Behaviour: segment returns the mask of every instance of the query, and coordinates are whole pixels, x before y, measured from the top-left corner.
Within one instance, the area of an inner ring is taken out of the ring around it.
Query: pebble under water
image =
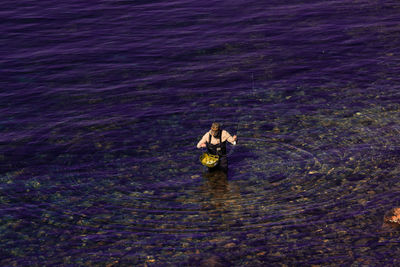
[[[13,2],[6,0],[1,2],[0,75],[0,266],[358,266],[399,266],[399,232],[382,227],[384,215],[400,203],[400,137],[399,58],[400,52],[400,3],[396,1],[268,1],[149,1],[35,1]],[[218,172],[210,173],[198,162],[202,151],[195,146],[214,120],[220,122],[229,133],[238,135],[238,145],[228,146],[229,170],[227,175]]]

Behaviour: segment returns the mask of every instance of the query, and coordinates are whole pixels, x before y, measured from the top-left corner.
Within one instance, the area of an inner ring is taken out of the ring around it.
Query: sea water
[[[1,1],[0,53],[0,244],[1,266],[203,266],[223,266],[398,265],[398,234],[382,228],[383,214],[399,204],[400,110],[399,89],[400,5],[399,1],[287,1],[189,1],[65,1]],[[214,121],[222,123],[225,130],[238,136],[238,145],[228,146],[229,174],[208,173],[198,160],[203,150],[196,148],[196,144]]]

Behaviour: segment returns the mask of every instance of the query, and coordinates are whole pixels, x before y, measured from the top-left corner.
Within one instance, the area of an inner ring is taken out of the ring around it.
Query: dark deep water
[[[0,266],[210,266],[214,263],[229,266],[355,265],[382,266],[399,265],[400,233],[382,229],[383,215],[390,209],[400,204],[400,123],[400,1],[186,1],[6,1],[0,3],[0,218]],[[229,152],[230,168],[227,179],[205,174],[205,168],[197,162],[201,152],[194,147],[213,121],[222,122],[226,130],[239,136],[239,145]]]

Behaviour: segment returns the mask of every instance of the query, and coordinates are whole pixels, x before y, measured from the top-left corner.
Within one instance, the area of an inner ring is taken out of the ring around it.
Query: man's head
[[[211,129],[211,134],[215,137],[219,135],[221,129],[220,129],[221,127],[219,123],[214,122],[213,124],[212,122]]]

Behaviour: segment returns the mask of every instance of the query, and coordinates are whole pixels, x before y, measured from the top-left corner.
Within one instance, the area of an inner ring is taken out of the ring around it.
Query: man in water
[[[226,173],[227,173],[228,169],[226,142],[227,141],[234,145],[236,145],[237,136],[235,135],[232,137],[226,130],[222,130],[219,123],[212,123],[210,131],[207,132],[197,144],[197,148],[207,148],[208,153],[219,156],[219,160],[218,165],[212,168],[209,168],[209,171],[213,171],[219,169]]]

